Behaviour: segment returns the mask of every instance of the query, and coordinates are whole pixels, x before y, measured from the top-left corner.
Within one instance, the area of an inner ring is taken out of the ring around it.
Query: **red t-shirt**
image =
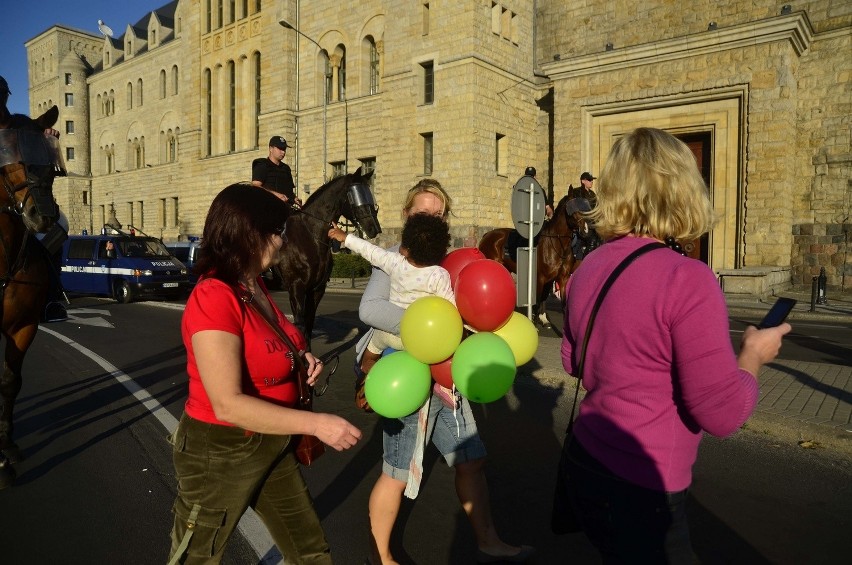
[[[241,337],[243,344],[243,391],[250,395],[281,405],[290,407],[295,406],[298,396],[298,386],[292,354],[288,348],[269,326],[261,315],[240,300],[231,286],[216,278],[202,278],[195,287],[187,302],[182,321],[182,338],[187,351],[187,372],[189,376],[189,393],[185,408],[186,413],[193,418],[208,423],[223,425],[231,425],[216,418],[200,377],[192,345],[192,336],[199,331],[210,330],[224,331]],[[306,343],[300,331],[289,322],[271,299],[263,283],[259,281],[259,286],[272,305],[280,326],[301,352],[305,349]]]

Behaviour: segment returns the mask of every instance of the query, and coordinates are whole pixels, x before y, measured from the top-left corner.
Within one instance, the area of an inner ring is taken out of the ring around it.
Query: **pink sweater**
[[[586,355],[583,383],[587,393],[579,409],[573,432],[585,449],[612,472],[632,483],[655,490],[673,492],[688,488],[702,431],[721,437],[732,434],[748,419],[756,404],[759,389],[755,377],[738,367],[730,340],[726,304],[714,274],[707,265],[664,248],[640,256],[621,274],[605,298],[598,313]],[[652,241],[648,239],[624,237],[610,241],[591,254],[569,281],[562,352],[563,366],[571,375],[576,373],[581,343],[597,293],[616,265],[632,251]]]

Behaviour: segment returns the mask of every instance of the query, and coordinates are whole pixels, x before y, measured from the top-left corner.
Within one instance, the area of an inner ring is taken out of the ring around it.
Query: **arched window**
[[[174,65],[171,70],[172,80],[172,95],[177,95],[179,90],[179,80],[178,69],[177,65]]]
[[[143,103],[143,82],[141,78],[137,80],[137,98],[138,106],[142,107]]]
[[[166,96],[166,71],[161,69],[159,76],[159,89],[160,99],[164,99]]]
[[[261,100],[261,54],[257,52],[253,54],[253,73],[254,95],[254,146],[258,147],[260,143],[259,124],[259,119],[261,108],[260,102]]]
[[[234,61],[229,61],[227,65],[228,75],[228,91],[229,113],[229,151],[236,151],[236,74]]]
[[[374,40],[372,38],[368,38],[369,62],[369,94],[372,95],[379,93],[379,55],[377,47]]]
[[[212,78],[210,69],[204,69],[204,94],[205,98],[204,109],[204,122],[205,144],[205,155],[210,156],[212,152]]]
[[[338,51],[340,55],[340,61],[338,69],[337,98],[338,101],[342,101],[346,100],[346,50],[343,45],[338,46]]]
[[[133,85],[129,82],[126,89],[126,96],[127,100],[126,104],[128,109],[133,109]]]

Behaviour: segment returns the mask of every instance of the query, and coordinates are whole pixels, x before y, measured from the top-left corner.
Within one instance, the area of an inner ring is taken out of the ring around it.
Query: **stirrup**
[[[53,301],[48,303],[45,307],[43,318],[43,322],[55,322],[68,320],[68,316],[67,311],[62,303],[57,301]]]

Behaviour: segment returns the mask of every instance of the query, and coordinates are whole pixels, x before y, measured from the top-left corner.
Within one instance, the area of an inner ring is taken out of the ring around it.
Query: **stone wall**
[[[847,222],[836,224],[793,224],[792,269],[792,285],[797,286],[811,284],[812,278],[819,275],[821,268],[825,268],[828,288],[847,290],[852,284],[852,258],[849,253],[852,236],[852,223]]]

